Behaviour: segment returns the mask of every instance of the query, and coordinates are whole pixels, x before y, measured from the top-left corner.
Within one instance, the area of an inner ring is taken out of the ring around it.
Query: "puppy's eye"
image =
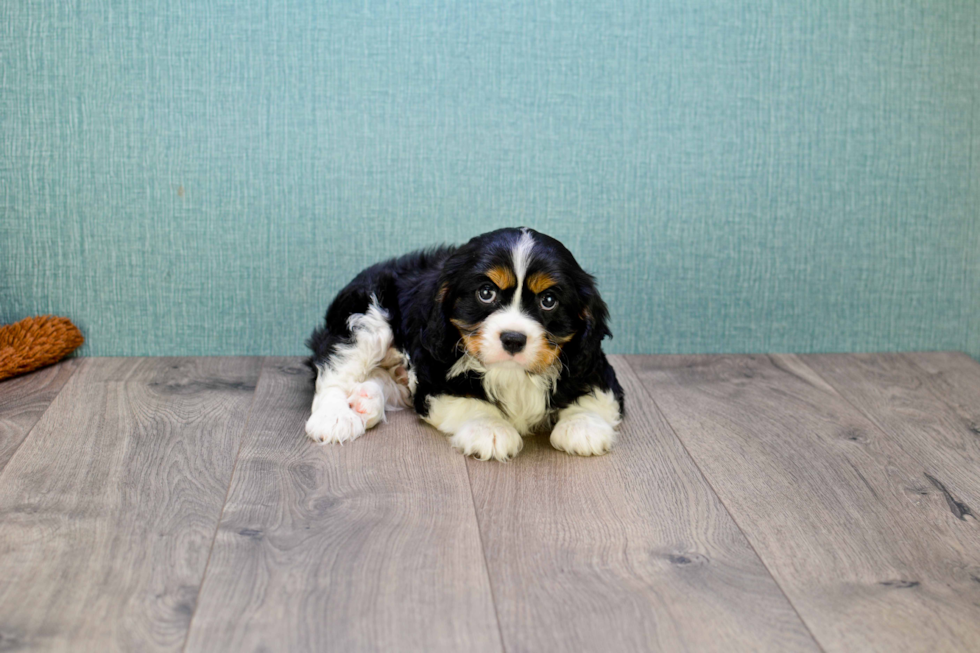
[[[492,303],[496,298],[497,292],[491,285],[486,284],[478,290],[477,295],[480,301],[486,304]]]
[[[553,293],[549,292],[544,294],[541,298],[539,303],[542,309],[548,311],[553,310],[557,306],[558,302],[557,297]]]

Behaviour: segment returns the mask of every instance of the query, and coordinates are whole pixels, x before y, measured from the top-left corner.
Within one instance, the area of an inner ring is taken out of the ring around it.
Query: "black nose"
[[[516,354],[524,348],[527,341],[527,336],[523,333],[511,331],[501,333],[500,337],[504,350],[511,354]]]

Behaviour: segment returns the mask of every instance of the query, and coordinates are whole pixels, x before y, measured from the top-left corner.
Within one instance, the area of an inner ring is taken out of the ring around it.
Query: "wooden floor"
[[[628,415],[613,453],[596,459],[570,457],[532,438],[518,458],[507,464],[469,460],[451,450],[445,438],[407,412],[391,413],[388,421],[348,446],[315,446],[302,435],[313,389],[299,358],[79,358],[0,385],[0,650],[131,651],[818,651],[979,651],[980,632],[980,364],[958,352],[926,354],[612,357],[627,394]]]

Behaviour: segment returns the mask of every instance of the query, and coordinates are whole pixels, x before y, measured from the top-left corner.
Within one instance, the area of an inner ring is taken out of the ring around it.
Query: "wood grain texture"
[[[68,359],[61,362],[26,375],[0,381],[0,474],[16,450],[80,364],[81,359]]]
[[[349,445],[316,446],[305,437],[303,428],[312,398],[312,384],[299,359],[267,359],[257,393],[253,415],[238,463],[188,641],[187,651],[315,650],[320,651],[502,651],[463,457],[451,450],[446,440],[408,411],[390,413],[387,421]]]
[[[794,356],[666,356],[633,358],[629,360],[653,398],[823,648],[829,651],[877,650],[900,651],[947,650],[975,651],[980,637],[980,535],[975,521],[953,517],[942,493],[922,492],[925,468],[845,400],[815,372]]]
[[[954,410],[961,420],[964,427],[980,442],[980,363],[964,353],[958,352],[917,352],[901,354],[921,371],[920,377],[926,387]]]
[[[199,359],[88,359],[70,379],[0,476],[0,641],[8,649],[91,651],[175,651],[183,644],[226,492],[261,362],[255,358]]]
[[[891,441],[923,465],[921,488],[922,493],[936,493],[943,497],[954,516],[963,520],[980,515],[980,436],[972,430],[972,418],[965,418],[930,389],[929,375],[901,354],[882,354],[812,355],[799,357],[838,390],[840,394],[890,436]],[[951,395],[959,390],[965,396],[970,389],[954,381],[944,394]],[[980,407],[980,383],[974,387],[972,406]]]
[[[627,396],[627,417],[622,426],[620,441],[609,455],[598,458],[573,457],[552,449],[544,436],[529,438],[521,455],[506,465],[467,460],[506,651],[645,651],[649,650],[752,651],[818,650],[806,628],[621,358],[613,357]]]

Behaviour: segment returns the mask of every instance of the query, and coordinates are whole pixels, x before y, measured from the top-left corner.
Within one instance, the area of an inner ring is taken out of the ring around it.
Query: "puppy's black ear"
[[[469,252],[466,246],[457,249],[445,262],[437,283],[431,291],[431,296],[428,300],[432,302],[427,323],[421,335],[422,346],[437,360],[447,364],[453,363],[458,357],[457,347],[460,337],[455,327],[451,324],[450,319],[458,294],[456,286],[460,275],[463,271],[469,258]]]
[[[424,347],[434,359],[444,363],[451,363],[455,358],[455,341],[451,341],[453,327],[449,321],[451,304],[450,293],[450,286],[448,281],[441,280],[434,295],[431,299],[432,304],[428,320],[421,335],[421,341]]]
[[[595,370],[600,363],[603,355],[601,345],[603,338],[613,336],[608,327],[608,309],[598,292],[594,277],[583,272],[582,277],[577,285],[579,296],[582,302],[582,308],[579,315],[583,325],[578,335],[572,342],[575,346],[570,359],[574,361],[573,374],[587,374]]]

